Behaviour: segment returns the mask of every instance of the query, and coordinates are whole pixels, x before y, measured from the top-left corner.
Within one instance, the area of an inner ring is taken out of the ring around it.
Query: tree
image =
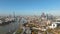
[[[16,34],[21,34],[23,30],[24,29],[21,29],[17,30]]]

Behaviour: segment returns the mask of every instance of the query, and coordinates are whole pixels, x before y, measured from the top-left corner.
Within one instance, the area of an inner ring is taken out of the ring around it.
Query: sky
[[[45,13],[55,15],[60,15],[60,0],[0,0],[0,15],[7,15],[11,14],[12,15],[14,11],[16,15],[39,15],[44,12]]]

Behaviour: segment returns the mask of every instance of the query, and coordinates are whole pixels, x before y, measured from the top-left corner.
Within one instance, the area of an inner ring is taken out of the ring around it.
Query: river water
[[[23,21],[27,21],[25,19],[21,19],[21,22],[16,22],[8,24],[9,25],[0,26],[0,34],[6,34],[9,30],[14,31],[19,28],[19,24],[25,22]]]

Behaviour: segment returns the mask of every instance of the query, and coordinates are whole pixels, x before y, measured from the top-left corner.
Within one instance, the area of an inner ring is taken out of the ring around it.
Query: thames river
[[[21,19],[21,22],[16,22],[8,24],[9,25],[0,26],[0,34],[5,34],[10,31],[14,31],[18,29],[19,28],[19,24],[25,22],[23,21],[27,22],[26,21],[25,19]]]

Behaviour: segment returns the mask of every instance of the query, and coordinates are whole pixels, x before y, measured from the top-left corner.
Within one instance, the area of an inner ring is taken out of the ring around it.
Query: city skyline
[[[60,17],[60,0],[0,0],[0,15],[6,15],[13,14],[14,11],[16,15],[41,15],[41,13],[44,13],[42,12],[49,14],[55,15],[59,15]]]

